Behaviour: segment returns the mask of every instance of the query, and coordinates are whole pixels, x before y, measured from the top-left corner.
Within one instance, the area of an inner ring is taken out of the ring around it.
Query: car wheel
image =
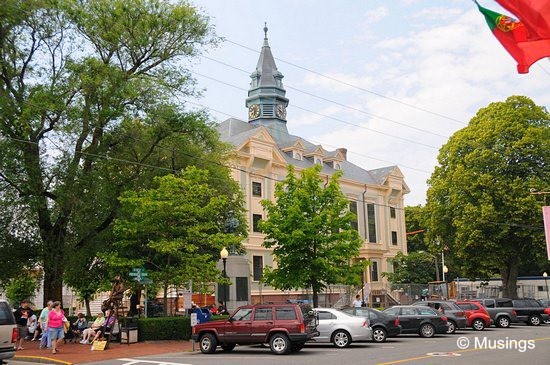
[[[501,328],[506,328],[510,327],[510,320],[509,318],[505,316],[502,316],[498,318],[497,322],[497,326]]]
[[[301,342],[297,343],[293,343],[291,347],[291,351],[293,352],[297,352],[304,348],[305,343]]]
[[[281,333],[276,333],[271,337],[270,342],[270,348],[273,353],[279,355],[288,354],[291,350],[291,345],[290,341],[286,335]]]
[[[377,343],[385,342],[387,338],[387,333],[383,328],[379,327],[375,327],[374,329],[373,327],[373,333],[372,337],[374,342],[379,342]]]
[[[455,322],[451,320],[449,320],[448,323],[448,325],[446,333],[449,334],[454,334],[456,331],[456,327],[457,327]]]
[[[221,344],[221,349],[222,347],[223,351],[228,352],[232,351],[235,348],[236,344],[234,343],[223,343],[225,344]]]
[[[333,335],[332,341],[335,346],[339,348],[343,348],[348,347],[351,343],[351,338],[348,332],[347,332],[343,330],[337,330]]]
[[[483,320],[479,319],[474,319],[472,323],[472,328],[477,331],[481,331],[484,330],[485,326],[485,324]]]
[[[429,324],[424,324],[420,327],[419,332],[420,336],[426,338],[430,338],[434,336],[435,334],[435,328],[433,325]]]
[[[216,337],[212,334],[210,333],[206,333],[201,337],[199,342],[200,344],[200,348],[201,352],[207,354],[211,354],[215,352],[216,350],[217,345],[217,341]]]
[[[537,315],[531,315],[528,320],[528,324],[535,326],[539,326],[540,325],[542,321],[540,317]]]

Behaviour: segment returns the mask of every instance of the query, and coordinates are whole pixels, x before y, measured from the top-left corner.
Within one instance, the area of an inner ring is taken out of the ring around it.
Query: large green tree
[[[245,231],[242,196],[227,195],[212,183],[208,171],[190,167],[179,176],[169,175],[155,178],[156,188],[125,192],[120,199],[122,204],[121,217],[116,220],[114,230],[117,241],[110,253],[111,257],[106,259],[115,261],[119,265],[126,265],[127,271],[132,267],[146,267],[149,271],[149,277],[164,290],[165,314],[167,309],[167,294],[169,286],[181,286],[192,280],[198,285],[220,279],[220,272],[216,268],[220,250],[224,247],[238,246],[243,236],[225,232],[225,225],[230,211],[234,211],[240,220],[240,233]],[[237,185],[228,175],[227,184]]]
[[[306,169],[297,177],[293,166],[289,165],[286,178],[275,185],[275,201],[263,200],[262,204],[267,214],[266,220],[260,222],[260,228],[266,235],[263,247],[272,248],[277,268],[267,268],[264,274],[264,281],[278,289],[284,290],[306,288],[312,288],[314,306],[318,306],[318,295],[328,284],[347,283],[359,284],[363,265],[361,262],[351,263],[358,256],[362,241],[357,231],[351,224],[357,218],[349,209],[349,201],[342,192],[338,182],[342,172],[335,173],[328,181],[320,175],[321,169],[319,165]]]
[[[429,181],[427,209],[430,215],[430,234],[434,243],[438,238],[460,262],[462,273],[470,277],[486,278],[496,273],[501,275],[504,287],[504,296],[517,297],[516,280],[521,265],[543,265],[545,260],[544,237],[542,227],[541,201],[534,195],[530,194],[530,189],[541,190],[547,189],[550,184],[550,115],[544,107],[537,106],[528,97],[512,96],[503,102],[496,102],[479,110],[468,126],[455,133],[440,151],[438,159],[439,163]]]
[[[425,241],[426,239],[426,233],[428,225],[428,218],[426,215],[426,211],[425,207],[421,205],[409,206],[405,207],[405,217],[407,237],[407,251],[410,252],[423,251],[427,250],[428,246]]]
[[[217,161],[222,150],[204,115],[187,115],[178,99],[195,92],[193,81],[186,70],[186,61],[217,41],[207,17],[183,1],[137,0],[5,0],[0,8],[0,190],[1,207],[7,205],[24,216],[20,225],[30,228],[26,238],[35,240],[31,245],[44,271],[44,299],[61,299],[62,281],[69,256],[84,247],[94,245],[101,251],[108,241],[110,227],[117,214],[119,194],[126,190],[147,184],[153,176],[179,170],[190,164],[201,165],[216,174],[213,165],[205,166],[207,161]],[[12,237],[22,238],[14,232],[23,230],[17,227],[8,232]]]
[[[424,251],[413,251],[415,252],[410,252],[406,255],[400,252],[391,260],[394,268],[393,273],[383,273],[391,283],[398,284],[426,284],[429,282],[434,281],[435,276],[434,255]]]

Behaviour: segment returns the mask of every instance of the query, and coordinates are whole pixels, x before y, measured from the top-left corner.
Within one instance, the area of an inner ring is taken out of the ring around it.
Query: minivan
[[[0,361],[13,358],[15,354],[15,344],[17,340],[18,335],[17,328],[13,312],[11,308],[8,303],[4,300],[0,299]]]

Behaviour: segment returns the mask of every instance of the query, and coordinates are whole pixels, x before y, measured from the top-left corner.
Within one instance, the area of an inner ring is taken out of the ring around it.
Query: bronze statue
[[[104,300],[101,308],[103,312],[110,309],[112,313],[117,313],[117,309],[122,306],[122,301],[125,289],[123,282],[120,275],[116,275],[114,279],[112,289],[108,299]]]

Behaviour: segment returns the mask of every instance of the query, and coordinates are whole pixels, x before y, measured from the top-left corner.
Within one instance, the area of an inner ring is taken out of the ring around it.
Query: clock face
[[[276,108],[276,115],[277,117],[282,119],[286,118],[286,109],[284,105],[280,104],[278,104]]]
[[[259,117],[260,113],[260,109],[259,105],[253,105],[249,107],[249,111],[248,116],[249,114],[249,119],[254,119],[258,117]]]

